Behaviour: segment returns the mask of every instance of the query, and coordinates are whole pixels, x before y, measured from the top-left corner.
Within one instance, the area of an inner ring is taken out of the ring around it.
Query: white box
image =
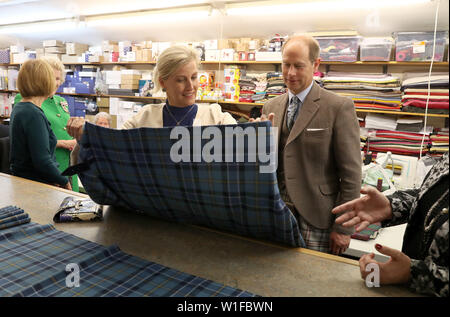
[[[141,75],[141,72],[138,70],[129,69],[125,69],[120,71],[121,75]]]
[[[11,46],[10,47],[10,53],[23,53],[24,51],[24,46],[20,45],[13,45]]]
[[[64,87],[63,90],[64,93],[76,93],[76,88],[74,87]]]
[[[80,56],[68,55],[65,54],[61,56],[61,59],[63,63],[68,64],[75,63],[79,63],[81,58]]]
[[[234,59],[234,49],[222,49],[220,52],[220,60],[223,61],[233,61]]]
[[[79,77],[96,77],[96,72],[81,71],[77,74],[79,74]]]
[[[119,89],[121,88],[120,85],[121,84],[109,84],[108,87],[108,89]]]
[[[47,40],[43,41],[43,43],[44,48],[45,47],[49,47],[64,46],[63,42],[62,41],[54,40]]]
[[[204,46],[205,50],[217,50],[218,48],[218,41],[217,39],[215,40],[205,40],[204,42]]]
[[[255,54],[255,60],[258,61],[272,61],[281,62],[282,58],[282,56],[281,52],[261,52],[257,51]]]
[[[66,51],[65,47],[45,47],[44,52],[45,54],[50,53],[55,53],[62,54],[66,53]]]
[[[131,62],[135,62],[136,60],[136,53],[134,52],[128,52],[127,51],[126,56],[127,61]]]
[[[212,49],[214,50],[205,50],[205,61],[219,61],[220,57],[220,51],[216,49]]]
[[[118,109],[120,100],[119,98],[115,98],[111,97],[109,103],[110,101],[110,106],[109,113],[112,115],[117,115],[118,113]],[[118,125],[118,127],[122,127],[120,126]]]
[[[105,71],[105,79],[106,84],[111,85],[120,85],[121,83],[121,71]]]

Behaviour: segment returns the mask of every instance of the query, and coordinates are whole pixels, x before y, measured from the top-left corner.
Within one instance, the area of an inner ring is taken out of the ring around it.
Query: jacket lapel
[[[314,82],[310,92],[305,99],[304,103],[301,107],[299,112],[298,117],[293,126],[286,143],[286,146],[291,142],[298,137],[301,132],[302,132],[312,119],[320,107],[318,103],[316,103],[320,98],[320,87]]]
[[[277,113],[281,114],[279,116],[275,115],[274,120],[274,126],[278,128],[277,144],[280,144],[280,140],[282,128],[283,128],[283,124],[285,124],[285,117],[288,105],[289,95],[287,92],[280,97],[280,102],[275,105],[274,106],[273,112],[279,114]]]

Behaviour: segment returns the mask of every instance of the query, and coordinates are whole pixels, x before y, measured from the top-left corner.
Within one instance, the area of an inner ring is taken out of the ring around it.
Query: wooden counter
[[[52,219],[62,200],[69,195],[84,196],[80,194],[24,179],[0,173],[0,207],[14,205],[24,209],[31,216],[31,221],[43,224],[51,223],[58,229],[103,245],[117,245],[125,252],[201,277],[264,296],[286,297],[309,296],[416,296],[403,287],[391,286],[383,286],[379,288],[367,288],[361,278],[357,261],[305,249],[286,247],[269,242],[256,240],[191,225],[173,223],[138,214],[121,209],[110,207],[105,210],[103,222],[96,222],[55,224]]]

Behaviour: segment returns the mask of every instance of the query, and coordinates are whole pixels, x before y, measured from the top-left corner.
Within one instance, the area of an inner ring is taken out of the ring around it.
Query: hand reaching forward
[[[80,141],[82,136],[85,122],[85,119],[82,117],[71,117],[68,121],[67,126],[66,124],[67,132],[68,134],[73,137],[78,141]]]
[[[378,264],[380,277],[379,278],[380,284],[403,284],[409,281],[411,276],[410,272],[411,268],[411,259],[401,251],[377,244],[376,244],[375,248],[381,253],[390,257],[388,261],[384,263],[378,262],[374,260],[374,253],[366,254],[360,258],[359,262],[361,277],[365,280],[367,275],[370,273],[370,270],[366,271],[366,266],[370,263]]]
[[[267,117],[265,114],[260,115],[262,116],[257,118],[256,119],[252,118],[249,119],[249,122],[254,122],[265,121],[269,120],[271,123],[273,127],[274,125],[274,113],[270,113]]]
[[[335,220],[336,224],[341,224],[345,227],[358,226],[354,228],[358,233],[369,225],[392,217],[392,210],[388,199],[383,194],[373,187],[367,186],[362,188],[360,192],[367,195],[335,207],[332,211],[333,214],[344,213]]]

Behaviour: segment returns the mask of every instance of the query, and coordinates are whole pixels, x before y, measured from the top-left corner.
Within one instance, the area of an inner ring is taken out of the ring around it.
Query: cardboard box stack
[[[55,57],[61,60],[61,56],[66,53],[66,48],[63,42],[62,41],[54,40],[45,40],[44,42],[43,40],[44,54],[46,56]]]
[[[81,56],[89,49],[89,45],[85,44],[77,43],[73,42],[70,42],[66,43],[66,54],[63,54],[61,57],[62,62],[67,64],[74,63],[83,62],[82,58]]]
[[[225,68],[224,71],[224,94],[223,94],[225,101],[231,101],[238,102],[240,93],[239,81],[241,73],[241,69],[237,68],[233,68],[229,67],[231,68]]]
[[[137,70],[122,70],[121,73],[121,81],[120,88],[122,89],[135,90],[139,90],[139,81],[141,78],[141,73]]]

